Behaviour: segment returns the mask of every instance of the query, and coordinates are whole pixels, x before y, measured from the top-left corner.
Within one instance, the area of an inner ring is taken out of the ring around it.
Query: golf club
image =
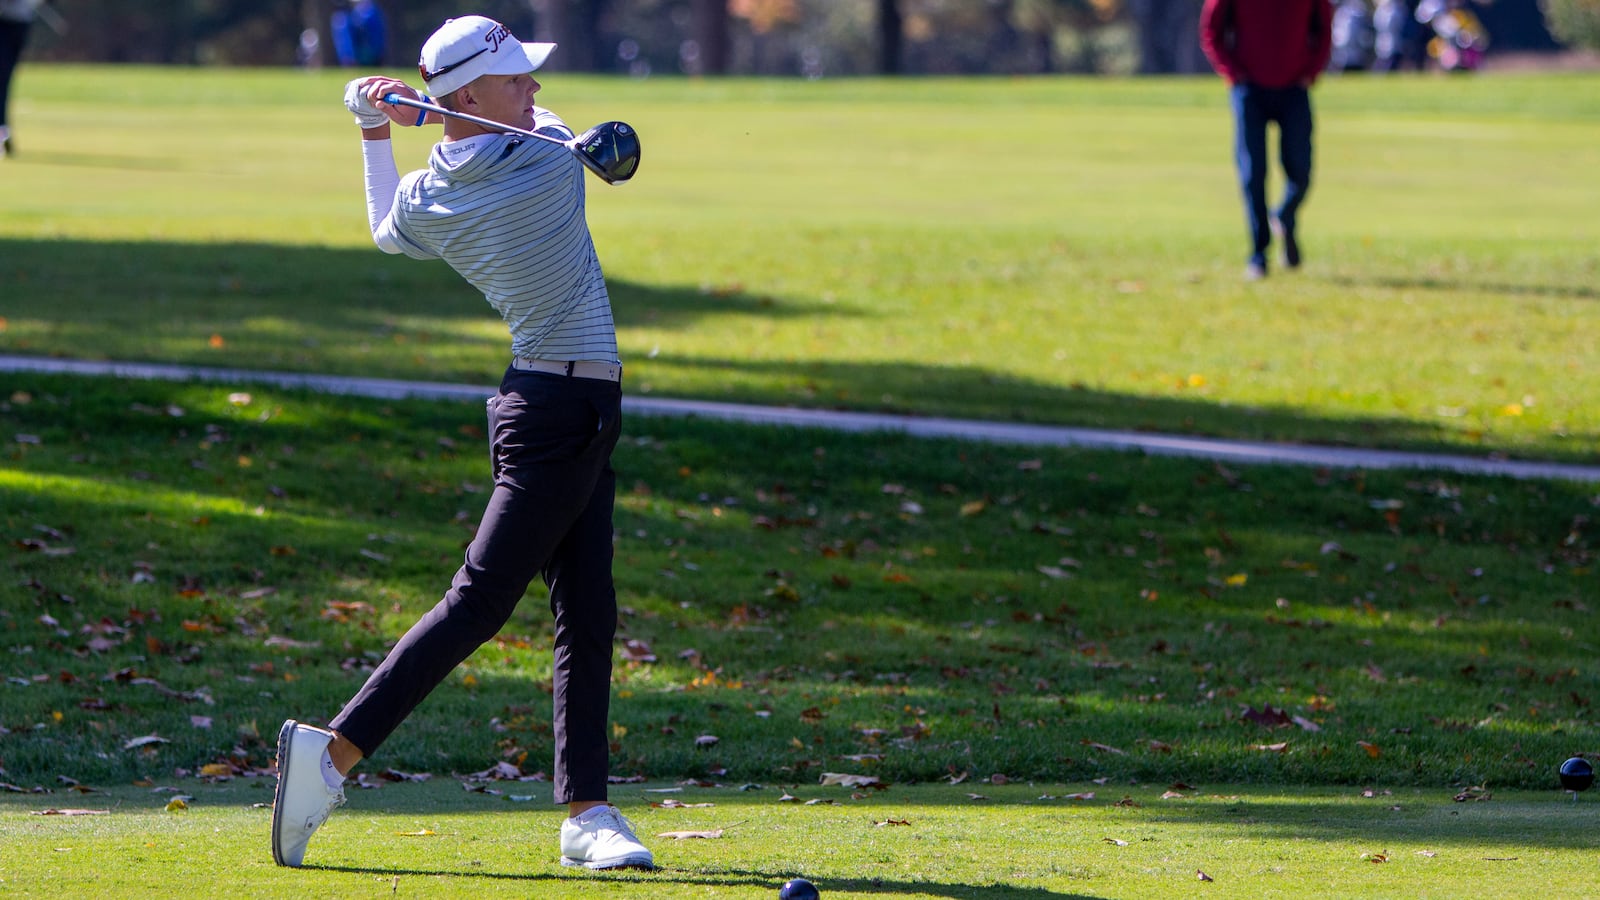
[[[618,184],[628,181],[636,172],[640,161],[641,147],[637,132],[626,123],[614,121],[600,123],[570,141],[532,131],[521,129],[488,119],[450,110],[438,105],[390,93],[383,96],[385,103],[434,112],[500,131],[559,144],[573,152],[584,166],[608,184]]]

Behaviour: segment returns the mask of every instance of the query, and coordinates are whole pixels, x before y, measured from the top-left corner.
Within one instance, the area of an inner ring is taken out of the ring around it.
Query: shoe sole
[[[627,856],[615,861],[586,861],[567,857],[563,857],[559,860],[561,865],[567,867],[581,867],[592,870],[633,869],[644,871],[654,870],[653,861],[641,861]]]
[[[272,850],[274,861],[278,866],[290,867],[283,857],[280,834],[281,812],[284,807],[285,789],[288,782],[287,764],[288,760],[288,744],[295,728],[298,723],[292,719],[286,721],[280,731],[277,748],[278,780],[275,790],[272,820]]]

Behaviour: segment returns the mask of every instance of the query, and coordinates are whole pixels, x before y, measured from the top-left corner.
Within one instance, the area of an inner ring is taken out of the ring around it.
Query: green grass
[[[807,876],[830,898],[986,898],[1307,897],[1590,897],[1600,888],[1593,864],[1592,809],[1543,793],[1500,793],[1485,801],[1456,803],[1440,791],[1278,790],[1234,785],[1168,792],[1165,786],[1073,786],[1082,800],[1032,785],[928,785],[853,796],[842,788],[708,786],[639,785],[617,801],[657,852],[658,871],[601,876],[560,867],[553,858],[559,814],[548,810],[548,785],[488,785],[502,794],[466,793],[451,779],[356,792],[315,838],[304,870],[276,869],[266,852],[271,784],[263,780],[177,786],[188,809],[168,812],[172,783],[63,797],[0,797],[0,832],[8,851],[0,861],[0,885],[11,895],[167,896],[202,893],[240,897],[413,895],[495,897],[772,897],[786,878]],[[666,831],[717,832],[718,838],[674,840],[654,836]],[[105,814],[75,817],[38,815],[62,807],[105,810]],[[684,809],[651,807],[666,799],[696,806]]]
[[[621,117],[639,126],[647,147],[640,177],[621,189],[591,184],[591,216],[613,292],[632,389],[667,395],[1580,460],[1600,452],[1600,320],[1595,316],[1600,87],[1594,75],[1331,78],[1319,90],[1318,182],[1305,216],[1306,270],[1257,285],[1241,284],[1243,229],[1228,159],[1229,121],[1217,80],[622,81],[551,76],[543,97],[576,124]],[[17,89],[19,156],[0,234],[0,282],[7,294],[0,351],[491,382],[504,360],[506,337],[485,304],[444,267],[385,257],[372,248],[364,227],[355,130],[337,103],[340,73],[232,72],[195,80],[190,71],[37,67],[26,70]],[[421,164],[432,130],[396,141],[403,169]]]
[[[635,418],[620,449],[617,564],[623,640],[643,641],[656,661],[618,663],[613,768],[619,775],[809,781],[842,765],[901,783],[965,774],[1027,779],[1547,787],[1561,758],[1594,750],[1595,489],[1581,484],[1269,467],[1235,471],[1200,461]],[[443,592],[485,501],[481,414],[474,404],[382,402],[203,386],[38,378],[0,412],[12,444],[0,469],[0,529],[8,536],[0,618],[9,646],[5,767],[15,779],[129,780],[219,762],[247,772],[270,766],[274,729],[284,716],[326,720],[345,702],[389,644]],[[432,695],[374,762],[407,770],[475,772],[502,758],[548,766],[549,618],[536,590],[508,626]]]
[[[618,452],[617,572],[623,639],[643,642],[655,661],[619,659],[611,719],[620,802],[644,833],[725,827],[718,841],[651,841],[664,871],[594,879],[557,867],[547,782],[462,791],[457,778],[510,760],[535,777],[548,768],[549,614],[538,596],[424,703],[363,772],[431,773],[433,781],[359,792],[318,838],[306,873],[273,869],[265,840],[274,732],[285,716],[325,722],[447,583],[486,499],[482,412],[473,404],[374,401],[256,388],[8,374],[0,401],[0,783],[0,891],[24,894],[336,894],[754,896],[803,873],[834,897],[1583,896],[1596,894],[1589,810],[1554,787],[1561,759],[1600,754],[1593,604],[1600,591],[1594,486],[1426,473],[1220,466],[1202,461],[632,417]],[[591,208],[634,392],[1589,460],[1597,448],[1594,182],[1600,98],[1591,77],[1335,80],[1320,90],[1321,180],[1307,223],[1307,270],[1248,288],[1237,280],[1238,216],[1225,160],[1227,122],[1214,81],[621,82],[551,77],[547,99],[577,125],[618,117],[640,126],[648,146],[640,180],[617,190],[592,184]],[[0,166],[0,351],[493,383],[505,359],[503,328],[446,268],[381,257],[363,231],[354,131],[336,105],[337,75],[34,67],[17,84],[18,159]],[[873,776],[888,787],[859,796],[818,783],[828,771]],[[38,815],[73,806],[111,811],[81,818]],[[650,809],[664,796],[714,807]],[[160,787],[194,797],[177,813]]]

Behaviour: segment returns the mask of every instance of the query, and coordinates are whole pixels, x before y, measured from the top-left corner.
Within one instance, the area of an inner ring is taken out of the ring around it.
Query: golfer
[[[501,630],[536,575],[547,584],[555,627],[553,673],[554,800],[569,810],[560,832],[560,863],[597,869],[653,867],[653,857],[607,799],[610,678],[617,610],[611,565],[615,476],[609,461],[620,432],[620,364],[609,297],[585,217],[585,168],[562,145],[508,134],[450,117],[425,169],[399,177],[392,154],[389,123],[423,124],[415,110],[380,102],[391,91],[415,100],[420,94],[393,78],[369,77],[350,82],[344,100],[361,126],[369,222],[374,240],[383,251],[423,260],[442,259],[484,295],[510,328],[512,359],[487,409],[494,487],[474,540],[443,599],[410,629],[326,729],[289,719],[280,731],[271,845],[278,865],[301,866],[310,837],[343,800],[342,780],[361,759],[369,757],[456,666]],[[428,93],[444,108],[511,126],[571,138],[563,120],[533,103],[540,86],[533,76],[555,45],[520,42],[501,24],[483,16],[447,20],[422,46],[420,68]]]

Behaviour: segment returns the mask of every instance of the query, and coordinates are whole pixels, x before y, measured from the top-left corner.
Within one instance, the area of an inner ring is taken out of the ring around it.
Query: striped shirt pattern
[[[376,243],[418,259],[441,258],[483,294],[504,319],[511,331],[513,355],[525,358],[619,362],[614,321],[607,290],[585,215],[584,168],[568,150],[556,144],[504,133],[435,145],[427,168],[401,177],[391,209],[374,230]],[[567,139],[572,134],[553,113],[539,108],[534,127]]]

